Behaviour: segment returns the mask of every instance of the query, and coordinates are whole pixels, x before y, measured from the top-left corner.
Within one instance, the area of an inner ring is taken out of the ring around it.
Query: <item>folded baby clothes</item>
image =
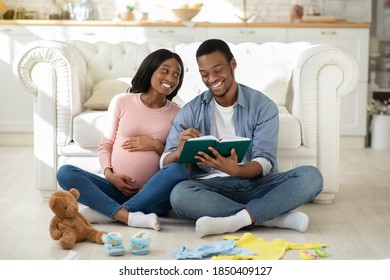
[[[233,240],[224,240],[226,241],[216,242],[216,243],[200,245],[193,249],[189,249],[184,246],[179,250],[173,250],[173,256],[177,259],[199,259],[206,258],[211,256],[220,255],[252,255],[256,253],[248,249],[242,248],[237,248],[237,243]]]
[[[227,235],[223,237],[226,240],[234,240],[237,244],[237,249],[245,249],[250,250],[256,253],[255,255],[244,255],[240,254],[230,255],[222,254],[213,256],[211,259],[216,260],[278,260],[282,258],[287,250],[295,250],[310,249],[321,248],[326,247],[326,244],[316,242],[308,243],[301,243],[303,244],[294,243],[278,238],[270,242],[268,242],[262,238],[257,238],[250,233],[245,233],[240,237]]]

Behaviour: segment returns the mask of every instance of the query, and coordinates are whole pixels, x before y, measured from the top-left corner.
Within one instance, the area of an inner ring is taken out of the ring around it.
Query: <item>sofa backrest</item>
[[[144,44],[139,44],[131,42],[122,42],[117,44],[113,44],[106,42],[100,42],[92,43],[76,40],[68,41],[65,43],[76,47],[79,51],[84,60],[86,69],[85,74],[85,92],[84,101],[90,97],[92,93],[94,85],[106,80],[114,80],[120,78],[129,83],[143,60],[150,52],[149,48]]]
[[[285,43],[273,42],[260,44],[249,42],[236,44],[228,43],[237,62],[237,67],[235,72],[236,80],[240,83],[244,84],[259,90],[268,96],[280,106],[287,106],[289,101],[289,94],[291,94],[291,80],[294,67],[300,53],[311,44],[305,42],[293,43]],[[196,61],[195,53],[201,42],[196,42],[192,43],[188,43],[165,45],[149,45],[150,49],[153,50],[163,47],[165,47],[179,54],[183,60],[185,71],[185,75],[183,84],[178,96],[184,104],[186,103],[205,90],[206,88],[201,79]]]
[[[166,48],[181,55],[184,65],[184,82],[175,101],[182,105],[192,99],[206,89],[201,79],[196,61],[195,54],[200,42],[188,43],[175,43],[162,45],[149,43],[139,44],[132,42],[122,42],[118,44],[111,44],[106,42],[90,43],[79,41],[69,41],[68,43],[79,49],[86,65],[86,72],[85,101],[90,97],[96,84],[105,80],[118,79],[129,84],[143,59],[151,52],[160,48]],[[289,43],[289,44],[273,42],[261,44],[248,42],[237,44],[228,43],[237,61],[236,80],[240,83],[245,84],[261,91],[281,106],[286,106],[288,102],[288,95],[291,90],[290,85],[294,67],[294,61],[302,50],[310,45],[309,43]],[[115,87],[110,81],[107,91],[117,88],[120,92],[121,86]]]

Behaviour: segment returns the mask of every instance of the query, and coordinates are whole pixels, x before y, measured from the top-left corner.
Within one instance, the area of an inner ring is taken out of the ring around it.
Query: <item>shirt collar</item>
[[[241,84],[237,83],[238,95],[236,104],[244,108],[246,107],[246,104],[243,92],[245,90]],[[202,97],[202,102],[204,102],[210,104],[211,100],[212,100],[213,96],[212,92],[210,90],[206,90],[205,94]]]

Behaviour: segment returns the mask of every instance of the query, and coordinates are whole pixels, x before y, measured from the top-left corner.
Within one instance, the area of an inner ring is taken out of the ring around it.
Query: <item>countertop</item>
[[[295,23],[287,22],[264,22],[242,23],[231,23],[197,22],[148,22],[126,21],[105,21],[101,20],[97,21],[51,20],[0,20],[0,25],[11,25],[32,26],[36,25],[57,26],[124,26],[165,27],[228,27],[240,27],[255,28],[259,27],[274,28],[348,28],[371,28],[371,23],[357,23],[341,21],[342,22],[299,22]]]

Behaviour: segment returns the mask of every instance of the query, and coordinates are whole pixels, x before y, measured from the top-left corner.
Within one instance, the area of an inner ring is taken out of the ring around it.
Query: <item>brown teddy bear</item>
[[[49,231],[53,240],[58,240],[63,249],[72,249],[75,245],[76,242],[81,242],[86,240],[100,244],[103,244],[102,235],[108,233],[100,231],[93,227],[87,219],[79,212],[77,199],[79,198],[80,194],[78,190],[73,188],[68,191],[61,190],[57,191],[50,195],[49,200],[49,206],[54,214],[54,216],[51,221]]]

